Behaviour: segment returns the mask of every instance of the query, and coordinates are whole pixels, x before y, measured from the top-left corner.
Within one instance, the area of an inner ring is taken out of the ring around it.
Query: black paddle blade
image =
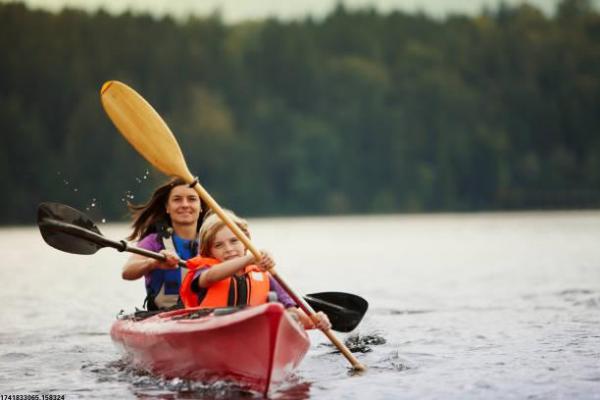
[[[339,292],[322,292],[306,295],[304,298],[311,306],[315,311],[323,311],[329,318],[332,325],[332,329],[341,332],[350,332],[356,328],[365,314],[368,308],[368,302],[363,298],[354,294]]]
[[[46,202],[39,204],[38,209],[37,221],[42,236],[45,242],[56,249],[70,253],[87,255],[96,253],[100,249],[106,246],[102,244],[103,236],[93,221],[81,212],[71,207],[58,203]]]

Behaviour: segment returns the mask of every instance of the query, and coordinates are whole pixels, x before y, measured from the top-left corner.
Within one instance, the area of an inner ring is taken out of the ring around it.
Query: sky
[[[308,15],[318,18],[327,14],[341,0],[25,0],[32,8],[41,8],[56,11],[66,6],[91,10],[96,10],[101,7],[110,12],[120,13],[128,9],[160,16],[166,14],[184,18],[192,14],[202,16],[209,15],[218,9],[225,22],[234,23],[244,20],[274,17],[287,20],[297,18],[302,18]],[[485,6],[496,7],[500,0],[343,0],[344,4],[350,8],[374,7],[382,12],[397,10],[408,12],[423,11],[431,16],[442,17],[450,13],[475,14],[479,13]],[[549,14],[553,11],[558,0],[526,0],[531,4]],[[507,4],[519,4],[525,0],[502,0]],[[15,0],[0,0],[0,2],[12,2]],[[600,0],[594,0],[594,4],[598,5]]]

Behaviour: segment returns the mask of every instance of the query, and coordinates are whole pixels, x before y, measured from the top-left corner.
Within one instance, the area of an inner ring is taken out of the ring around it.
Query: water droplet
[[[106,219],[104,218],[102,218],[101,223],[106,223]]]
[[[63,181],[65,185],[69,185],[69,181],[65,179]]]
[[[73,190],[74,192],[78,192],[78,188],[74,188]]]
[[[92,204],[90,205],[92,208],[96,206],[96,203],[92,202],[94,203],[90,203]]]

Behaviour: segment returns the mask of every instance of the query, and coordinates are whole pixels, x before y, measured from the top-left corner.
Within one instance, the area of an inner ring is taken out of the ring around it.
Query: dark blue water
[[[270,249],[279,263],[278,272],[301,293],[337,290],[359,294],[369,300],[371,308],[356,332],[340,335],[369,369],[365,374],[353,374],[345,360],[320,332],[311,332],[312,347],[297,372],[270,394],[273,399],[548,399],[600,399],[600,212],[539,213],[251,220],[256,245]],[[64,394],[68,398],[245,399],[257,396],[224,382],[210,385],[179,380],[164,380],[131,368],[114,346],[107,331],[119,310],[133,310],[143,300],[143,283],[121,281],[119,269],[127,256],[108,249],[91,256],[78,256],[59,252],[44,245],[35,228],[0,229],[0,241],[5,259],[0,274],[3,289],[0,293],[0,394]],[[126,226],[99,226],[108,238],[122,238],[126,233]]]

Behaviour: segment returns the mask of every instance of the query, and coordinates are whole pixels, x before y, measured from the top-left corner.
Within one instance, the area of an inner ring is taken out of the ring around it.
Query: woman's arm
[[[170,269],[177,268],[179,259],[175,253],[165,250],[162,244],[158,239],[156,234],[149,234],[137,242],[136,246],[143,249],[162,253],[167,257],[166,261],[160,261],[147,257],[135,254],[129,257],[122,270],[122,278],[126,280],[136,280],[148,274],[156,269]]]
[[[142,277],[156,269],[172,269],[177,268],[179,258],[171,252],[163,249],[160,253],[165,255],[168,259],[166,261],[162,261],[135,254],[131,256],[123,267],[122,278],[126,280],[135,280]]]
[[[154,268],[154,260],[140,255],[134,254],[129,257],[129,259],[123,267],[122,274],[122,278],[126,280],[134,280],[138,279],[151,272]]]

